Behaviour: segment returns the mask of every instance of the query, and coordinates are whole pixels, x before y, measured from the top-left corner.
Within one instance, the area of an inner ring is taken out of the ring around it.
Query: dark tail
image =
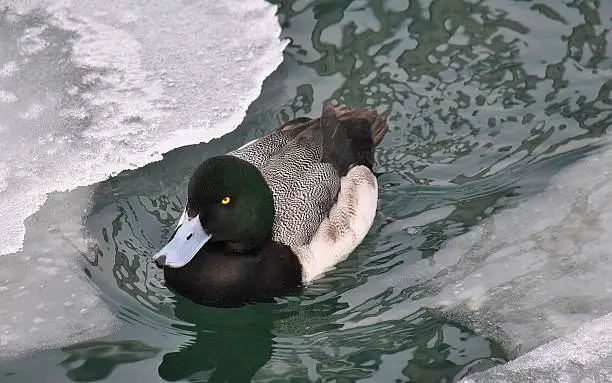
[[[374,149],[382,140],[388,130],[387,121],[387,114],[379,114],[375,109],[353,108],[346,106],[339,106],[325,105],[320,122],[324,146],[324,161],[334,164],[341,174],[346,174],[350,168],[356,165],[365,165],[372,170],[374,163]]]

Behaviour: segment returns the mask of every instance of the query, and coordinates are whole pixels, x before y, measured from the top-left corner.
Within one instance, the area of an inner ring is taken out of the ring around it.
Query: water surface
[[[262,92],[237,130],[213,142],[173,150],[162,161],[116,176],[96,186],[84,223],[93,240],[83,257],[83,274],[96,286],[122,322],[117,334],[0,365],[7,381],[39,381],[44,370],[45,381],[195,381],[388,381],[451,382],[476,365],[492,365],[507,357],[499,342],[477,334],[419,303],[437,298],[425,283],[431,276],[415,273],[411,266],[424,259],[436,266],[436,253],[449,239],[469,231],[480,221],[527,199],[546,187],[552,174],[590,152],[592,142],[603,134],[611,120],[610,93],[611,56],[608,40],[612,3],[592,1],[572,2],[480,1],[279,1],[282,36],[290,39],[282,65],[265,81]],[[161,273],[149,258],[168,238],[182,210],[189,173],[206,157],[223,153],[273,129],[281,123],[298,116],[318,117],[324,102],[343,103],[389,111],[391,130],[376,153],[381,211],[364,243],[347,259],[300,294],[279,299],[276,303],[251,305],[233,310],[199,307],[165,290]],[[384,315],[392,310],[403,313],[402,317]]]

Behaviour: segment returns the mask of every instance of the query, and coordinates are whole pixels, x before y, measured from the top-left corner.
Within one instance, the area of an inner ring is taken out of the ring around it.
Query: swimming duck
[[[320,118],[313,119],[301,117],[284,124],[266,136],[252,141],[228,154],[209,158],[196,168],[188,183],[186,207],[171,239],[153,258],[158,267],[163,268],[166,286],[197,303],[221,305],[271,298],[300,288],[349,255],[362,241],[371,227],[376,212],[378,196],[377,181],[373,173],[374,151],[388,130],[386,116],[370,109],[326,105]]]

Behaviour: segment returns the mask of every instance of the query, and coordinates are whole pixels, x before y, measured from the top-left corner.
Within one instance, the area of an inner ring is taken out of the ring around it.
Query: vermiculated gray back
[[[273,230],[273,240],[292,246],[308,244],[333,204],[340,189],[340,176],[332,164],[321,162],[323,158],[323,142],[320,126],[309,125],[308,129],[278,130],[247,147],[230,153],[253,164],[259,168],[272,191],[275,205],[276,214]]]
[[[287,123],[268,135],[248,146],[230,153],[255,165],[262,173],[273,193],[276,214],[273,230],[273,240],[292,246],[301,246],[309,243],[336,201],[340,190],[341,179],[354,165],[364,165],[372,169],[374,147],[381,141],[388,129],[385,114],[379,114],[373,109],[326,105],[320,118],[312,119],[302,117]]]

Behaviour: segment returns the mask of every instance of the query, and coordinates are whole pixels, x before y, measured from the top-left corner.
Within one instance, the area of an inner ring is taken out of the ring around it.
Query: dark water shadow
[[[174,311],[176,316],[191,325],[182,329],[193,332],[194,336],[192,341],[182,346],[179,351],[165,353],[158,369],[159,376],[166,381],[177,381],[181,380],[217,382],[249,382],[256,373],[271,358],[274,343],[273,338],[274,321],[279,319],[274,306],[269,304],[248,305],[240,308],[228,309],[221,309],[202,307],[181,298],[176,304]]]
[[[149,346],[139,341],[131,341],[127,340],[115,341],[105,341],[101,340],[83,343],[64,348],[63,351],[70,355],[59,364],[59,365],[67,370],[66,377],[72,381],[77,382],[88,382],[104,380],[109,377],[115,369],[124,364],[134,363],[140,361],[151,358],[158,354],[160,350]]]

